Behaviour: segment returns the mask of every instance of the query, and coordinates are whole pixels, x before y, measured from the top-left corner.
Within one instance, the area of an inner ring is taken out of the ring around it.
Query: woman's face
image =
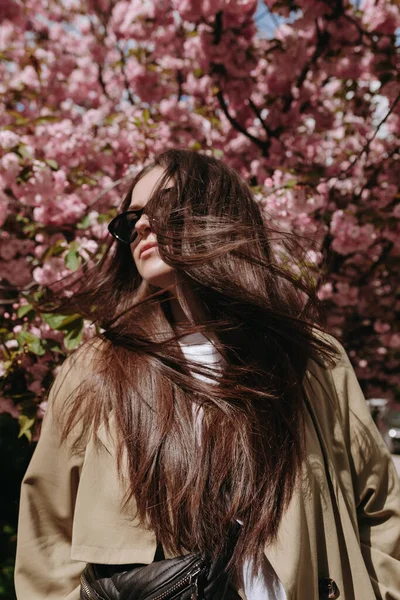
[[[164,289],[175,285],[175,272],[174,268],[166,264],[162,259],[159,254],[156,235],[151,229],[147,214],[143,214],[135,226],[138,233],[137,237],[131,245],[132,255],[139,273],[144,281],[156,287]],[[137,210],[145,207],[154,189],[164,172],[161,167],[156,166],[139,180],[132,191],[129,210]],[[173,183],[167,183],[165,187],[170,187]]]

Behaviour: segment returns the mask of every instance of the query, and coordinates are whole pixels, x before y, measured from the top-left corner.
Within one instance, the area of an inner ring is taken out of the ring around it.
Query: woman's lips
[[[142,258],[146,258],[146,256],[148,256],[157,248],[157,244],[154,244],[150,246],[145,246],[141,251],[139,257]]]

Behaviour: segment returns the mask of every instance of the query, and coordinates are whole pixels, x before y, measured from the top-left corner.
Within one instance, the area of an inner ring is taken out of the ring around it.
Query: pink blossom
[[[30,244],[27,244],[25,240],[22,240],[14,238],[10,238],[5,240],[0,241],[0,258],[6,261],[8,261],[14,258],[19,254],[25,254],[31,250]]]
[[[335,288],[336,286],[336,293],[333,298],[335,303],[340,307],[353,306],[357,305],[358,301],[358,288],[352,287],[349,283],[345,282],[337,282]]]
[[[27,65],[18,73],[12,78],[11,83],[11,87],[18,90],[22,89],[25,86],[30,88],[36,90],[40,87],[40,83],[37,74],[35,70],[32,65]]]
[[[14,0],[0,0],[0,9],[1,21],[8,19],[10,21],[17,21],[22,12],[21,8],[22,8],[20,4]],[[2,27],[5,26],[5,23],[2,23]]]
[[[49,369],[47,365],[41,362],[37,362],[33,364],[27,369],[27,370],[33,378],[42,380],[48,373]],[[31,333],[33,333],[39,336],[41,335],[41,333],[40,329],[36,329],[35,331],[33,327],[31,327]]]
[[[3,413],[7,413],[11,415],[13,417],[17,419],[19,418],[20,412],[18,408],[16,407],[11,399],[0,396],[0,414]]]
[[[6,195],[0,190],[0,226],[2,226],[7,218],[8,212],[9,201]]]
[[[318,296],[320,300],[326,300],[332,297],[333,289],[333,285],[329,282],[327,282],[320,287],[318,291]]]
[[[332,244],[332,248],[337,252],[344,255],[354,252],[358,252],[366,250],[373,243],[376,238],[376,233],[373,224],[359,225],[355,217],[351,214],[346,213],[342,210],[337,210],[332,216],[330,227],[331,232],[334,237]]]
[[[39,403],[37,407],[37,415],[36,415],[38,419],[42,419],[47,409],[48,403],[47,401],[43,401]]]
[[[6,348],[10,350],[18,348],[19,345],[17,340],[15,339],[9,339],[11,340],[7,340],[4,345],[6,346]]]
[[[257,0],[225,0],[225,7],[224,5],[225,10],[232,14],[233,13],[239,17],[248,16],[252,14],[256,10],[257,6]]]
[[[6,261],[0,260],[0,279],[5,281],[19,288],[28,285],[31,280],[31,270],[24,256],[20,258]]]
[[[387,345],[388,347],[396,350],[400,349],[400,333],[393,333],[395,334],[391,335],[387,343]]]
[[[20,139],[17,134],[11,131],[7,130],[4,130],[0,131],[0,147],[4,149],[12,148],[13,147],[17,146],[20,140]]]
[[[64,259],[56,257],[52,257],[44,263],[43,267],[37,267],[33,270],[32,275],[34,280],[38,283],[45,286],[48,285],[50,286],[56,282],[61,280],[71,272],[65,267]]]
[[[19,158],[15,153],[9,152],[2,157],[0,161],[0,165],[2,176],[6,185],[9,185],[14,182],[20,170]]]
[[[389,331],[390,331],[391,327],[388,323],[383,322],[379,320],[376,320],[374,324],[374,330],[378,333],[385,333]]]
[[[217,12],[222,9],[223,0],[218,0],[214,3],[214,7],[211,6],[211,1],[204,2],[204,6],[194,0],[172,0],[172,5],[174,9],[178,11],[181,17],[186,20],[195,22],[195,21],[199,20],[204,13],[211,15]]]
[[[400,219],[400,204],[397,204],[393,209],[393,216],[398,219]]]
[[[28,387],[29,391],[33,392],[36,396],[40,395],[41,392],[43,392],[43,387],[39,381],[34,381],[30,383],[29,383],[27,387]]]
[[[377,348],[377,353],[380,355],[385,356],[388,352],[387,348],[386,348],[382,346]]]
[[[75,223],[81,219],[85,211],[86,207],[77,194],[64,195],[55,201],[43,203],[39,206],[35,208],[33,212],[35,220],[46,225],[65,225]]]
[[[370,31],[377,31],[389,35],[394,35],[395,31],[400,25],[400,17],[398,8],[394,5],[386,4],[384,5],[377,3],[373,0],[363,0],[361,7],[362,14],[362,18]]]
[[[89,226],[90,231],[90,235],[97,239],[103,239],[107,232],[107,223],[99,223],[98,219],[99,213],[91,211],[88,216],[90,225]]]

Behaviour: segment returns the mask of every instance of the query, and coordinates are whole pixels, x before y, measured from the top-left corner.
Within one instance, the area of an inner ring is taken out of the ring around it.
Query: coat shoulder
[[[340,380],[343,375],[343,368],[348,367],[352,368],[343,345],[332,335],[318,330],[314,330],[314,335],[317,339],[322,341],[327,347],[331,349],[331,359],[323,358],[318,362],[316,360],[310,359],[307,365],[306,374],[306,381],[310,389],[314,392],[309,399],[313,402],[313,400],[319,404],[328,402],[335,411],[339,409],[341,405],[340,399],[337,393],[337,389],[341,386]]]
[[[75,417],[72,421],[78,423],[80,413],[84,406],[84,402],[87,397],[96,387],[96,367],[108,343],[98,338],[93,338],[82,345],[63,362],[50,388],[48,396],[48,405],[45,416],[44,422],[46,426],[46,421],[51,422],[52,426],[63,430],[67,419],[75,412]],[[74,432],[79,437],[78,427],[73,427]]]
[[[309,391],[309,399],[314,408],[323,420],[330,421],[333,427],[333,420],[341,424],[342,428],[349,433],[352,421],[365,422],[369,428],[370,420],[368,407],[363,393],[347,353],[342,344],[332,335],[318,331],[316,335],[333,348],[335,354],[332,361],[319,364],[312,360],[308,363],[306,374],[306,380]]]
[[[65,397],[66,394],[72,392],[95,375],[96,363],[100,358],[106,347],[106,342],[98,338],[94,338],[86,342],[70,355],[66,359],[62,364],[50,389],[50,393],[49,397],[53,400],[53,403],[60,394]]]

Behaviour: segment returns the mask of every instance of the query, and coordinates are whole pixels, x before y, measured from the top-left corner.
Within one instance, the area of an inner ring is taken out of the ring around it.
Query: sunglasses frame
[[[133,228],[129,241],[120,238],[117,234],[114,229],[116,224],[128,214],[136,214],[137,220],[135,224],[139,221],[141,217],[144,212],[144,208],[136,210],[128,210],[121,213],[112,219],[108,225],[108,230],[111,235],[117,240],[122,243],[128,245],[132,244],[136,238],[139,233]]]

